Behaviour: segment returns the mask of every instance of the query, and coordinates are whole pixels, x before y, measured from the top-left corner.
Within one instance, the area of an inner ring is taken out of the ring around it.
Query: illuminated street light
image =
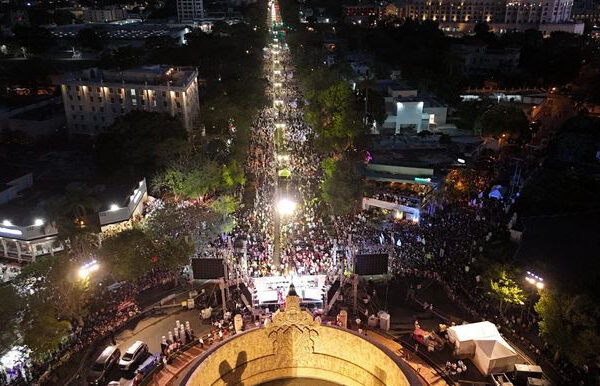
[[[88,263],[87,263],[80,267],[78,274],[81,279],[84,280],[89,278],[90,274],[98,270],[99,269],[99,265],[96,260],[93,260]]]
[[[34,226],[40,226],[44,225],[44,220],[39,218],[38,218],[34,220]]]
[[[297,204],[293,201],[287,198],[283,198],[279,200],[279,201],[276,208],[278,213],[283,216],[292,214],[296,208]]]
[[[525,278],[527,282],[535,286],[536,288],[541,290],[545,287],[544,280],[543,278],[529,271],[526,272],[526,276]]]
[[[110,205],[110,211],[116,211],[120,208],[119,207],[118,205],[113,203],[113,204]]]

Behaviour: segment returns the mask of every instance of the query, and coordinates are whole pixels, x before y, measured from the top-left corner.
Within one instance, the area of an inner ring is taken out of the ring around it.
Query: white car
[[[136,341],[130,346],[122,357],[119,362],[119,369],[126,371],[133,370],[136,368],[134,366],[144,360],[147,355],[148,351],[148,346],[144,342],[140,341]]]

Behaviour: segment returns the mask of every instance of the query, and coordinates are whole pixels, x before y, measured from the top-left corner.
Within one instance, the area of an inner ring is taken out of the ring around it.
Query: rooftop
[[[111,83],[124,83],[146,85],[159,85],[181,87],[187,86],[191,82],[197,77],[197,71],[192,68],[184,68],[159,65],[151,65],[149,66],[144,66],[129,70],[119,71],[104,70],[96,68],[92,68],[84,70],[78,73],[71,74],[67,77],[66,81],[71,83],[79,81],[83,82],[100,84],[104,82]]]

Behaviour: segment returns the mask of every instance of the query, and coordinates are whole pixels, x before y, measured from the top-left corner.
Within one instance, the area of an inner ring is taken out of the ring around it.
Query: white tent
[[[455,326],[448,328],[448,336],[451,343],[454,343],[457,355],[462,356],[471,356],[475,354],[476,347],[475,342],[477,340],[491,340],[502,339],[497,329],[493,323],[486,321],[483,322],[473,323]]]
[[[471,359],[474,364],[480,371],[483,375],[490,375],[491,373],[506,372],[510,372],[514,370],[514,367],[517,360],[517,354],[501,337],[500,340],[477,340],[475,354]]]

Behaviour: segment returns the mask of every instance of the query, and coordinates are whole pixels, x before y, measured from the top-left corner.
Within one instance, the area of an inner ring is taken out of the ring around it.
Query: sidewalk
[[[368,330],[368,337],[374,340],[390,349],[396,355],[408,364],[430,385],[439,386],[448,384],[445,381],[436,371],[423,361],[416,355],[412,354],[409,350],[404,350],[403,346],[389,338],[382,335],[372,330]]]
[[[189,364],[200,356],[210,346],[206,346],[202,349],[199,344],[192,347],[178,355],[171,364],[168,364],[155,375],[153,379],[149,384],[156,386],[164,386],[169,385],[172,380],[181,372],[188,367]]]

